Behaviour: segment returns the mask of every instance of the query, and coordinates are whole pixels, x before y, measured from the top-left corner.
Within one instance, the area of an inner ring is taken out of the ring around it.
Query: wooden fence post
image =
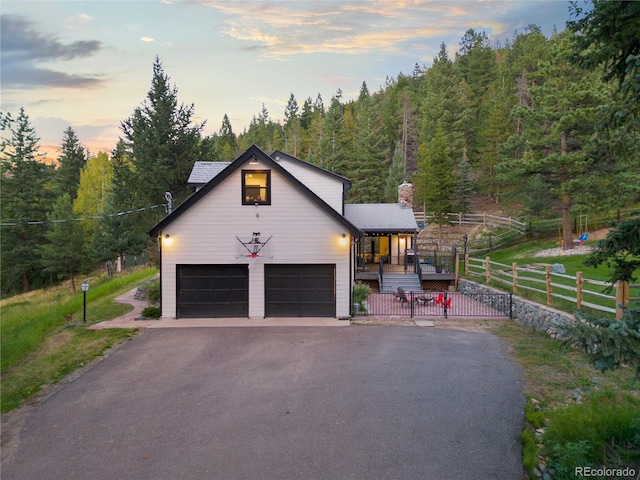
[[[487,284],[490,284],[491,277],[490,262],[490,256],[486,256],[485,263],[485,280]]]
[[[518,293],[518,279],[517,262],[513,262],[512,265],[513,286],[513,293],[516,294]]]
[[[616,291],[616,319],[619,320],[623,318],[623,314],[624,308],[622,307],[628,306],[629,302],[629,283],[625,281],[620,281],[615,283]]]
[[[583,298],[583,276],[582,272],[577,272],[576,275],[576,307],[580,312]]]
[[[552,284],[551,269],[551,265],[546,265],[545,268],[546,289],[547,297],[547,302],[548,306],[553,304],[552,293],[552,287],[551,282]]]
[[[469,271],[469,255],[468,253],[464,255],[464,270],[465,276]]]

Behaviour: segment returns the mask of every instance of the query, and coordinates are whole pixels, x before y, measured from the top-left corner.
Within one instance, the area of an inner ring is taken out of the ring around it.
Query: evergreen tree
[[[463,213],[468,213],[471,207],[472,197],[475,192],[473,179],[472,178],[472,167],[466,155],[464,155],[457,165],[456,174],[454,179],[455,185],[453,199],[453,211]]]
[[[105,263],[110,274],[112,270],[111,263],[118,258],[123,259],[125,255],[140,255],[148,243],[147,234],[134,227],[139,221],[140,213],[125,214],[119,208],[120,203],[116,189],[111,189],[107,194],[104,207],[100,213],[101,217],[98,221],[98,226],[93,233],[90,249],[90,254],[93,260]]]
[[[325,116],[322,137],[319,143],[317,153],[317,164],[322,167],[341,175],[347,175],[347,169],[348,153],[346,147],[346,132],[343,106],[340,101],[338,95],[332,97],[330,106]]]
[[[15,225],[3,226],[0,246],[2,269],[2,291],[30,291],[34,280],[38,278],[42,270],[38,246],[46,241],[44,235],[46,228],[45,224],[30,224],[26,222],[45,222],[51,205],[50,184],[54,170],[42,162],[42,156],[39,152],[39,140],[24,108],[20,108],[18,116],[14,121],[9,115],[4,116],[2,124],[3,133],[0,166],[0,214],[2,223],[15,223]],[[9,136],[5,137],[4,132],[8,130]]]
[[[384,190],[384,201],[388,203],[396,203],[398,200],[398,186],[407,179],[406,165],[402,157],[402,151],[400,142],[398,142],[389,168]]]
[[[146,101],[139,107],[134,110],[133,115],[120,124],[125,137],[127,149],[135,166],[133,172],[136,178],[133,187],[139,190],[137,196],[139,203],[130,206],[142,207],[160,203],[164,198],[165,192],[171,191],[177,205],[191,193],[187,185],[187,180],[197,153],[198,145],[203,124],[192,125],[194,110],[193,104],[188,106],[178,105],[177,88],[169,84],[169,77],[165,74],[160,59],[156,57],[153,66],[153,77]],[[141,222],[142,230],[151,226],[146,222]]]
[[[294,157],[298,157],[301,146],[301,123],[299,115],[299,107],[293,93],[292,93],[286,106],[284,114],[285,118],[284,133],[284,147],[285,151],[290,152]]]
[[[523,128],[524,139],[532,154],[500,163],[500,170],[505,181],[523,186],[522,181],[535,174],[540,174],[544,182],[552,186],[551,193],[559,198],[559,204],[554,206],[562,215],[563,249],[573,249],[571,211],[585,187],[592,180],[594,170],[590,160],[596,160],[588,154],[589,140],[593,132],[596,111],[598,106],[606,102],[606,88],[594,74],[588,75],[568,63],[567,58],[569,42],[567,35],[560,35],[553,40],[550,62],[541,62],[541,73],[545,80],[544,84],[531,88],[532,101],[536,109],[529,108]]]
[[[72,201],[76,198],[80,177],[80,173],[87,161],[87,156],[84,149],[80,144],[79,140],[74,130],[69,126],[64,132],[62,143],[61,153],[58,158],[58,166],[55,172],[53,191],[58,196],[67,193]]]
[[[86,259],[84,244],[84,237],[82,225],[77,221],[54,222],[54,220],[70,220],[74,218],[71,200],[68,193],[64,193],[56,202],[48,217],[51,222],[45,235],[48,242],[39,247],[45,271],[60,274],[68,274],[71,282],[71,286],[74,294],[76,293],[74,275],[80,272]]]
[[[377,116],[365,83],[363,84],[357,105],[357,115],[354,126],[355,132],[350,137],[352,138],[350,159],[345,172],[347,177],[352,180],[352,188],[349,194],[349,201],[355,203],[377,203],[384,200],[384,185],[389,166],[385,156],[384,140],[376,120]]]
[[[640,108],[640,30],[637,22],[640,17],[640,3],[632,1],[617,1],[593,0],[593,8],[583,10],[576,2],[571,5],[575,19],[568,23],[569,30],[577,34],[571,38],[577,53],[573,59],[588,70],[593,70],[602,66],[605,81],[617,79],[621,93],[626,102],[627,108],[617,114],[627,121],[637,121]]]
[[[427,149],[426,144],[421,144],[418,153],[418,172],[415,184],[416,188],[416,197],[425,204],[425,210],[433,216],[432,221],[439,225],[446,225],[449,221],[447,214],[453,211],[452,199],[455,188],[455,183],[452,172],[452,159],[443,130],[439,128]]]
[[[237,138],[233,131],[231,123],[227,114],[225,113],[219,133],[218,142],[222,161],[233,161],[237,156],[239,152],[238,151]]]
[[[425,74],[420,85],[420,101],[419,114],[421,118],[420,125],[419,138],[421,143],[429,144],[439,129],[445,135],[450,153],[454,158],[460,158],[468,148],[465,136],[469,130],[468,126],[470,109],[467,103],[467,88],[465,83],[461,80],[453,63],[448,57],[446,47],[443,43],[432,67]]]

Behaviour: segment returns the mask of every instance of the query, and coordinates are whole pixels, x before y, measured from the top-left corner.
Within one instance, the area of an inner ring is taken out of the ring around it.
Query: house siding
[[[339,213],[342,214],[344,184],[340,179],[317,173],[311,169],[297,163],[290,161],[285,158],[276,161],[307,187]]]
[[[341,234],[348,234],[344,227],[319,208],[284,177],[276,171],[271,170],[271,205],[259,206],[241,205],[241,170],[239,169],[162,230],[162,235],[170,234],[171,245],[162,246],[162,317],[176,318],[176,264],[247,264],[247,258],[236,258],[237,241],[235,237],[250,235],[254,232],[260,232],[263,239],[272,234],[271,247],[273,258],[260,258],[249,270],[249,317],[264,318],[265,309],[264,263],[287,264],[334,264],[336,268],[336,317],[345,317],[349,315],[350,271],[349,241],[345,246],[340,240]],[[319,179],[323,182],[322,174],[304,180],[309,186]],[[258,169],[263,167],[251,165],[245,168]]]

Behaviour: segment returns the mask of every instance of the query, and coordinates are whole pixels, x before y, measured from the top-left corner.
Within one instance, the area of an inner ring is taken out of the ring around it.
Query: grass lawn
[[[640,385],[633,383],[634,371],[629,368],[603,372],[594,369],[585,355],[543,334],[513,323],[505,323],[493,331],[510,345],[512,358],[523,367],[527,402],[525,413],[527,425],[522,434],[523,448],[523,462],[531,478],[538,478],[536,470],[541,463],[554,472],[554,479],[573,479],[575,466],[640,466]]]
[[[0,409],[4,412],[16,408],[37,393],[44,385],[53,384],[87,363],[121,340],[132,337],[136,331],[126,329],[88,330],[86,326],[102,321],[115,318],[131,310],[131,306],[115,303],[114,298],[142,283],[157,274],[156,268],[137,269],[109,279],[104,275],[98,275],[88,280],[91,286],[87,296],[87,324],[83,325],[83,299],[80,291],[74,296],[69,288],[61,286],[51,289],[37,291],[1,300],[2,316],[0,321],[1,347],[1,374]]]
[[[583,285],[583,302],[600,305],[611,309],[615,308],[615,300],[611,298],[603,298],[602,293],[614,297],[616,291],[606,286],[589,283],[586,279],[604,282],[608,282],[610,273],[607,265],[601,265],[597,268],[585,266],[583,262],[588,255],[583,254],[559,256],[534,256],[539,252],[558,247],[558,243],[551,241],[532,241],[494,252],[489,255],[491,262],[496,262],[505,266],[492,265],[493,274],[501,277],[503,281],[492,279],[491,285],[505,291],[512,291],[511,282],[512,263],[516,262],[519,267],[527,267],[537,270],[539,274],[519,271],[517,295],[546,305],[545,283],[540,283],[544,278],[544,269],[543,264],[560,264],[564,265],[567,276],[576,276],[577,272],[582,272],[584,280]],[[560,295],[575,298],[576,280],[553,274],[552,278],[554,295]],[[552,307],[571,313],[576,310],[576,302],[554,296]],[[583,305],[582,310],[586,313],[607,318],[614,318],[614,313],[591,308],[587,305]],[[484,276],[466,275],[469,279],[484,284]],[[476,267],[469,270],[477,273],[484,272],[484,267]],[[539,282],[527,281],[527,277],[537,278]],[[532,291],[526,287],[542,290],[542,292]],[[562,288],[558,285],[565,285],[573,290]],[[587,245],[595,245],[595,241],[585,243]],[[485,256],[482,256],[483,266]]]

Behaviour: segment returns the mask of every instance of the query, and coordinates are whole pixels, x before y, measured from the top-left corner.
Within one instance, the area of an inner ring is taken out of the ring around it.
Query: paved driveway
[[[13,456],[2,465],[2,480],[89,479],[235,479],[484,479],[523,479],[519,436],[523,423],[524,401],[520,368],[509,361],[505,344],[489,333],[399,326],[351,328],[207,328],[146,330],[33,411],[25,421]]]

